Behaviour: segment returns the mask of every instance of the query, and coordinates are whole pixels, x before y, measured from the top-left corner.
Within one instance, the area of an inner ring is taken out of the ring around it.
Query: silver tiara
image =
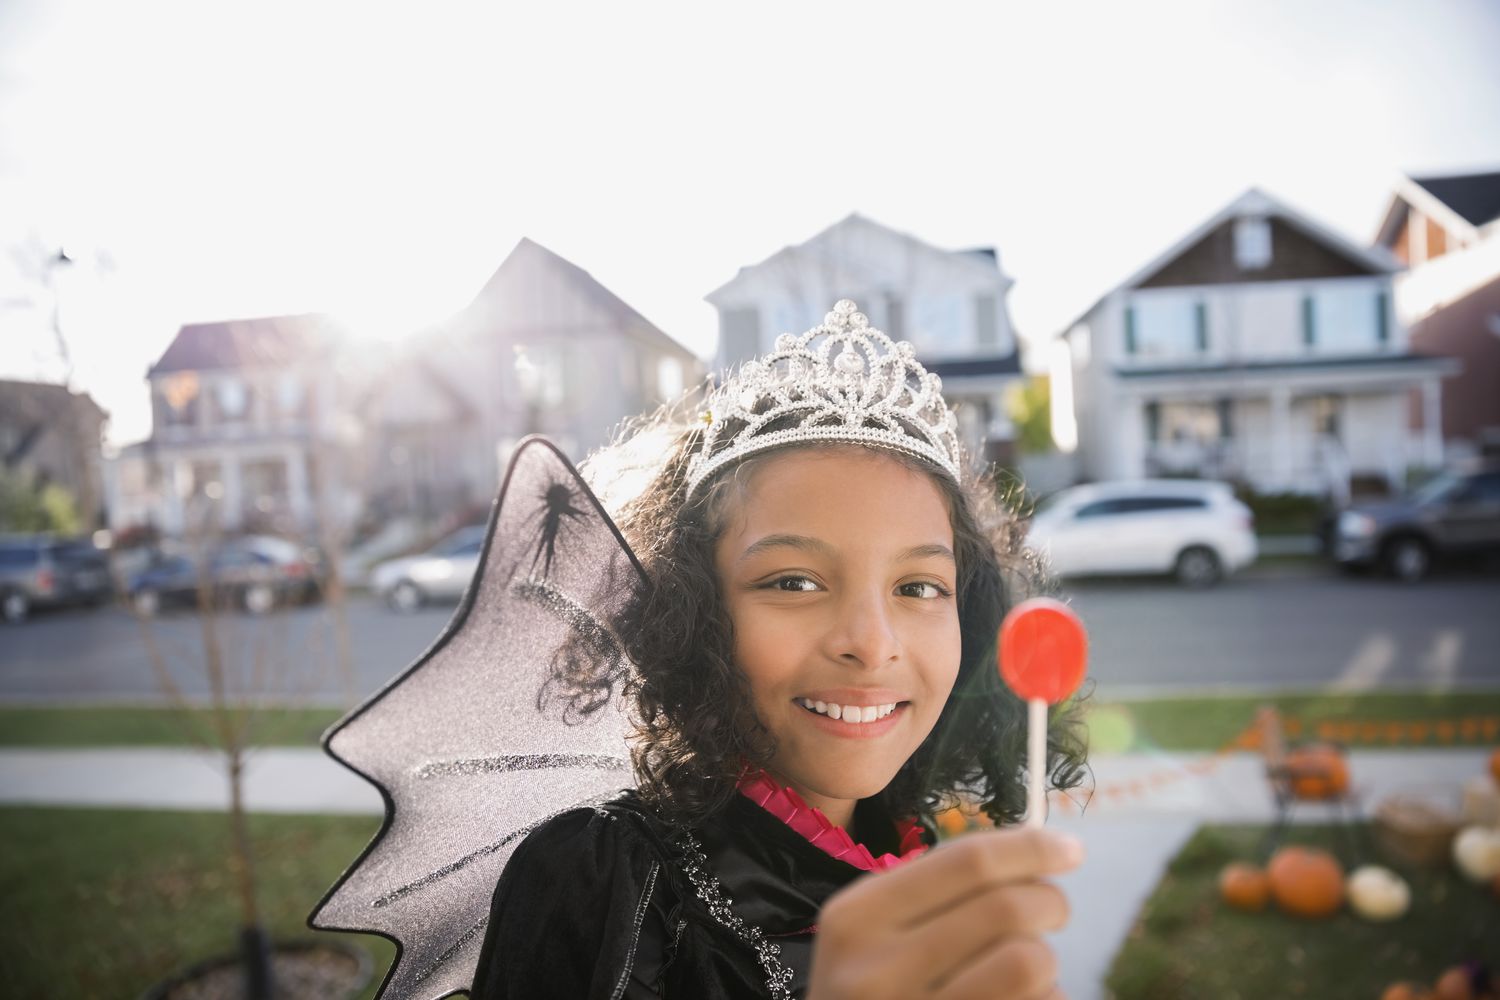
[[[894,341],[873,326],[849,299],[840,300],[819,325],[796,337],[787,332],[777,337],[774,352],[746,363],[709,396],[704,437],[687,468],[687,496],[716,471],[751,454],[786,445],[813,441],[848,442],[894,449],[923,458],[958,482],[961,478],[956,419],[941,397],[941,379],[916,361],[911,343]]]

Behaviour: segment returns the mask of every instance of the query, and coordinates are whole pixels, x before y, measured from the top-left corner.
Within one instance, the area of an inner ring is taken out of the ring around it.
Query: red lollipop
[[[1035,598],[1020,603],[1007,614],[1001,625],[998,658],[1002,679],[1020,697],[1027,700],[1038,698],[1050,704],[1057,704],[1069,697],[1081,684],[1086,673],[1088,640],[1081,621],[1067,605],[1050,598]]]
[[[1001,676],[1014,692],[1028,702],[1028,793],[1027,826],[1040,826],[1044,820],[1046,757],[1047,706],[1065,700],[1079,687],[1086,673],[1088,639],[1079,618],[1067,605],[1049,598],[1034,598],[1018,604],[1006,616],[1001,625],[997,657]]]

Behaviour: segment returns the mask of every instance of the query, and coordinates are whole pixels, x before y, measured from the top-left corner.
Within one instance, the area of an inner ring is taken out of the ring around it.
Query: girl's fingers
[[[1002,939],[1014,936],[1028,937],[1059,930],[1068,922],[1069,908],[1064,892],[1049,883],[1035,882],[1004,885],[978,892],[925,924],[906,933],[899,944],[900,954],[893,957],[901,968],[897,975],[916,974],[928,982],[942,982],[997,945]]]
[[[825,909],[851,907],[859,909],[866,917],[857,921],[868,931],[921,926],[974,894],[1002,884],[1035,880],[1069,871],[1083,861],[1082,843],[1074,837],[1045,829],[1009,829],[972,833],[944,844],[923,857],[890,872],[860,880],[831,899]]]
[[[1014,937],[1006,940],[968,964],[951,978],[937,986],[930,995],[939,1000],[993,1000],[999,996],[1009,1000],[1045,1000],[1062,995],[1056,989],[1057,963],[1054,954],[1045,943],[1035,937]]]

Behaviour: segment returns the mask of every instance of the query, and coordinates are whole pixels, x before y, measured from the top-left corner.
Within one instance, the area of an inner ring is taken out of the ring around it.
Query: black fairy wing
[[[484,933],[491,893],[510,853],[532,828],[561,811],[609,798],[632,783],[625,740],[627,719],[620,695],[630,667],[608,622],[643,578],[639,563],[572,465],[547,441],[533,437],[518,446],[495,504],[479,568],[460,607],[441,636],[409,669],[334,726],[323,739],[326,752],[379,787],[387,805],[384,827],[308,918],[313,928],[378,933],[395,941],[399,954],[378,996],[416,1000],[435,1000],[470,987]]]

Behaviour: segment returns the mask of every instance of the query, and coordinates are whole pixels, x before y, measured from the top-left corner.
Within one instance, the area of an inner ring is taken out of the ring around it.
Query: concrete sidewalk
[[[1059,880],[1073,903],[1070,927],[1053,938],[1062,968],[1060,984],[1070,1000],[1103,1000],[1102,977],[1168,862],[1201,822],[1266,823],[1275,813],[1258,755],[1130,754],[1095,756],[1091,762],[1098,794],[1084,813],[1056,807],[1050,824],[1082,837],[1090,853],[1084,868]],[[0,804],[203,810],[225,809],[229,797],[221,758],[208,752],[174,749],[109,748],[82,750],[0,750]],[[381,814],[383,801],[374,787],[314,749],[256,750],[247,768],[245,795],[252,812]],[[1487,751],[1475,749],[1351,753],[1351,774],[1365,811],[1389,793],[1405,789],[1452,788],[1456,806],[1462,784],[1486,770]],[[1329,819],[1327,807],[1300,806],[1293,819],[1307,823]]]

